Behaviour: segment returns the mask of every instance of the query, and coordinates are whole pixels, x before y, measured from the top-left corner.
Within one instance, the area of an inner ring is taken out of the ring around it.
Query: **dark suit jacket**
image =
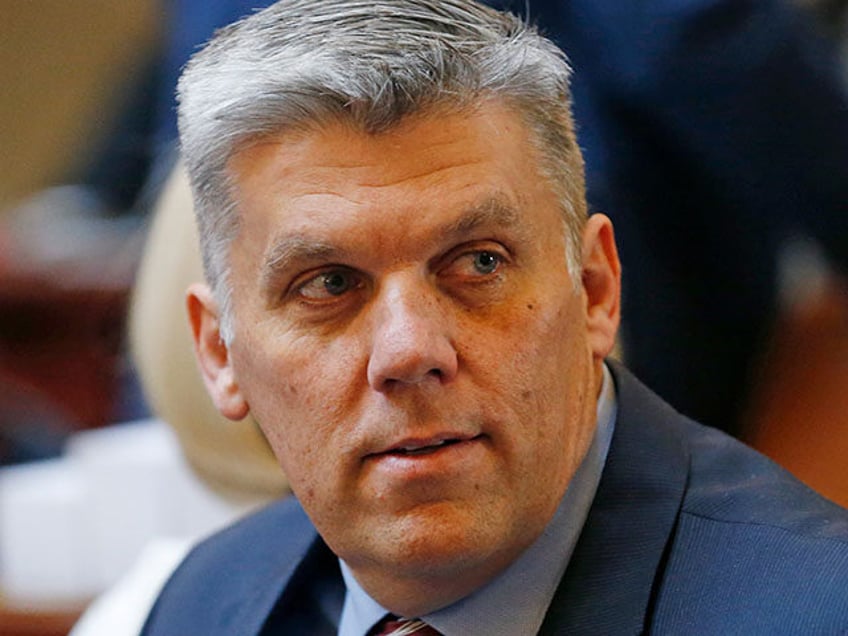
[[[618,397],[618,417],[609,454],[596,497],[571,560],[542,627],[541,634],[787,634],[848,634],[848,512],[817,496],[773,463],[726,435],[683,418],[620,366],[612,365]],[[197,546],[167,584],[150,615],[144,635],[169,635],[332,634],[345,594],[337,563],[294,498],[273,505]]]

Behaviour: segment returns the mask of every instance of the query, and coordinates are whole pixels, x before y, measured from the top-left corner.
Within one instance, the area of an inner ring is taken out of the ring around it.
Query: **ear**
[[[249,405],[240,390],[235,372],[232,366],[228,348],[221,336],[220,329],[219,308],[209,287],[205,284],[195,283],[190,286],[187,292],[187,306],[190,324],[194,341],[195,353],[205,385],[217,409],[226,417],[233,420],[242,420],[249,412]]]
[[[601,360],[611,353],[615,344],[620,318],[621,271],[615,240],[612,223],[608,217],[602,214],[593,214],[588,220],[584,230],[583,243],[582,283],[586,294],[587,304],[587,324],[589,343],[596,360]]]

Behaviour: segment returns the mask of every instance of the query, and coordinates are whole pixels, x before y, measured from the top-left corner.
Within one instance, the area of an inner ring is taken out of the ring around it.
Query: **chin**
[[[456,571],[467,571],[481,564],[500,561],[499,554],[511,554],[520,550],[510,546],[522,542],[510,532],[509,528],[499,526],[498,521],[504,518],[499,515],[492,515],[486,519],[473,518],[466,507],[441,505],[438,511],[431,509],[424,513],[406,515],[397,521],[390,536],[386,537],[385,554],[390,554],[395,567],[409,569],[417,573],[428,572],[434,577],[453,576]]]

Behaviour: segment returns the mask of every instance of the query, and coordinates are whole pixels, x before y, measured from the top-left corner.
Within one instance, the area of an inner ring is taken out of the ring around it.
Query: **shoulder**
[[[617,505],[626,505],[629,525],[650,523],[641,512],[647,498],[656,499],[658,491],[675,510],[652,585],[648,611],[656,633],[696,633],[708,627],[711,633],[848,633],[848,511],[820,497],[772,461],[724,433],[696,423],[676,412],[619,365],[610,365],[616,381],[619,409],[613,445],[606,471],[615,476]],[[657,491],[660,484],[678,484],[678,490]]]
[[[691,454],[690,482],[682,513],[721,524],[749,524],[782,530],[792,535],[831,541],[848,549],[848,511],[816,493],[770,459],[735,439],[719,431],[684,420],[679,424],[686,433]]]
[[[692,630],[705,625],[732,632],[746,625],[765,633],[841,633],[848,628],[848,511],[818,495],[772,461],[728,435],[674,414],[667,417],[686,449],[689,459],[688,478],[675,528],[667,551],[667,560],[656,600],[657,631]]]
[[[167,582],[147,620],[143,634],[175,634],[192,633],[225,634],[251,633],[249,625],[257,621],[256,632],[317,537],[315,530],[296,500],[289,498],[269,506],[214,535],[194,548]]]
[[[830,540],[841,546],[848,546],[848,511],[820,496],[771,460],[738,440],[720,431],[697,423],[679,413],[644,386],[624,368],[613,367],[619,401],[619,410],[616,436],[621,432],[627,449],[622,459],[634,461],[648,452],[643,446],[665,444],[663,461],[668,463],[674,458],[685,467],[685,488],[680,510],[681,515],[721,524],[779,528],[788,533],[815,539]]]

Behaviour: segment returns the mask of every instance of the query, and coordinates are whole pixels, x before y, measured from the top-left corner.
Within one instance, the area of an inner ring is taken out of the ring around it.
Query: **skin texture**
[[[618,323],[620,275],[611,224],[602,214],[589,218],[584,231],[582,276],[575,286],[567,271],[562,217],[555,196],[537,170],[538,159],[519,116],[497,102],[485,102],[474,111],[425,113],[411,117],[390,131],[371,135],[335,121],[307,133],[282,135],[244,148],[231,161],[242,225],[231,249],[235,337],[228,346],[220,341],[218,307],[206,285],[189,289],[188,306],[199,359],[210,394],[223,414],[235,420],[252,413],[264,431],[298,498],[327,542],[377,601],[400,615],[420,615],[456,601],[492,579],[538,537],[549,521],[592,438],[602,362],[613,346]]]

